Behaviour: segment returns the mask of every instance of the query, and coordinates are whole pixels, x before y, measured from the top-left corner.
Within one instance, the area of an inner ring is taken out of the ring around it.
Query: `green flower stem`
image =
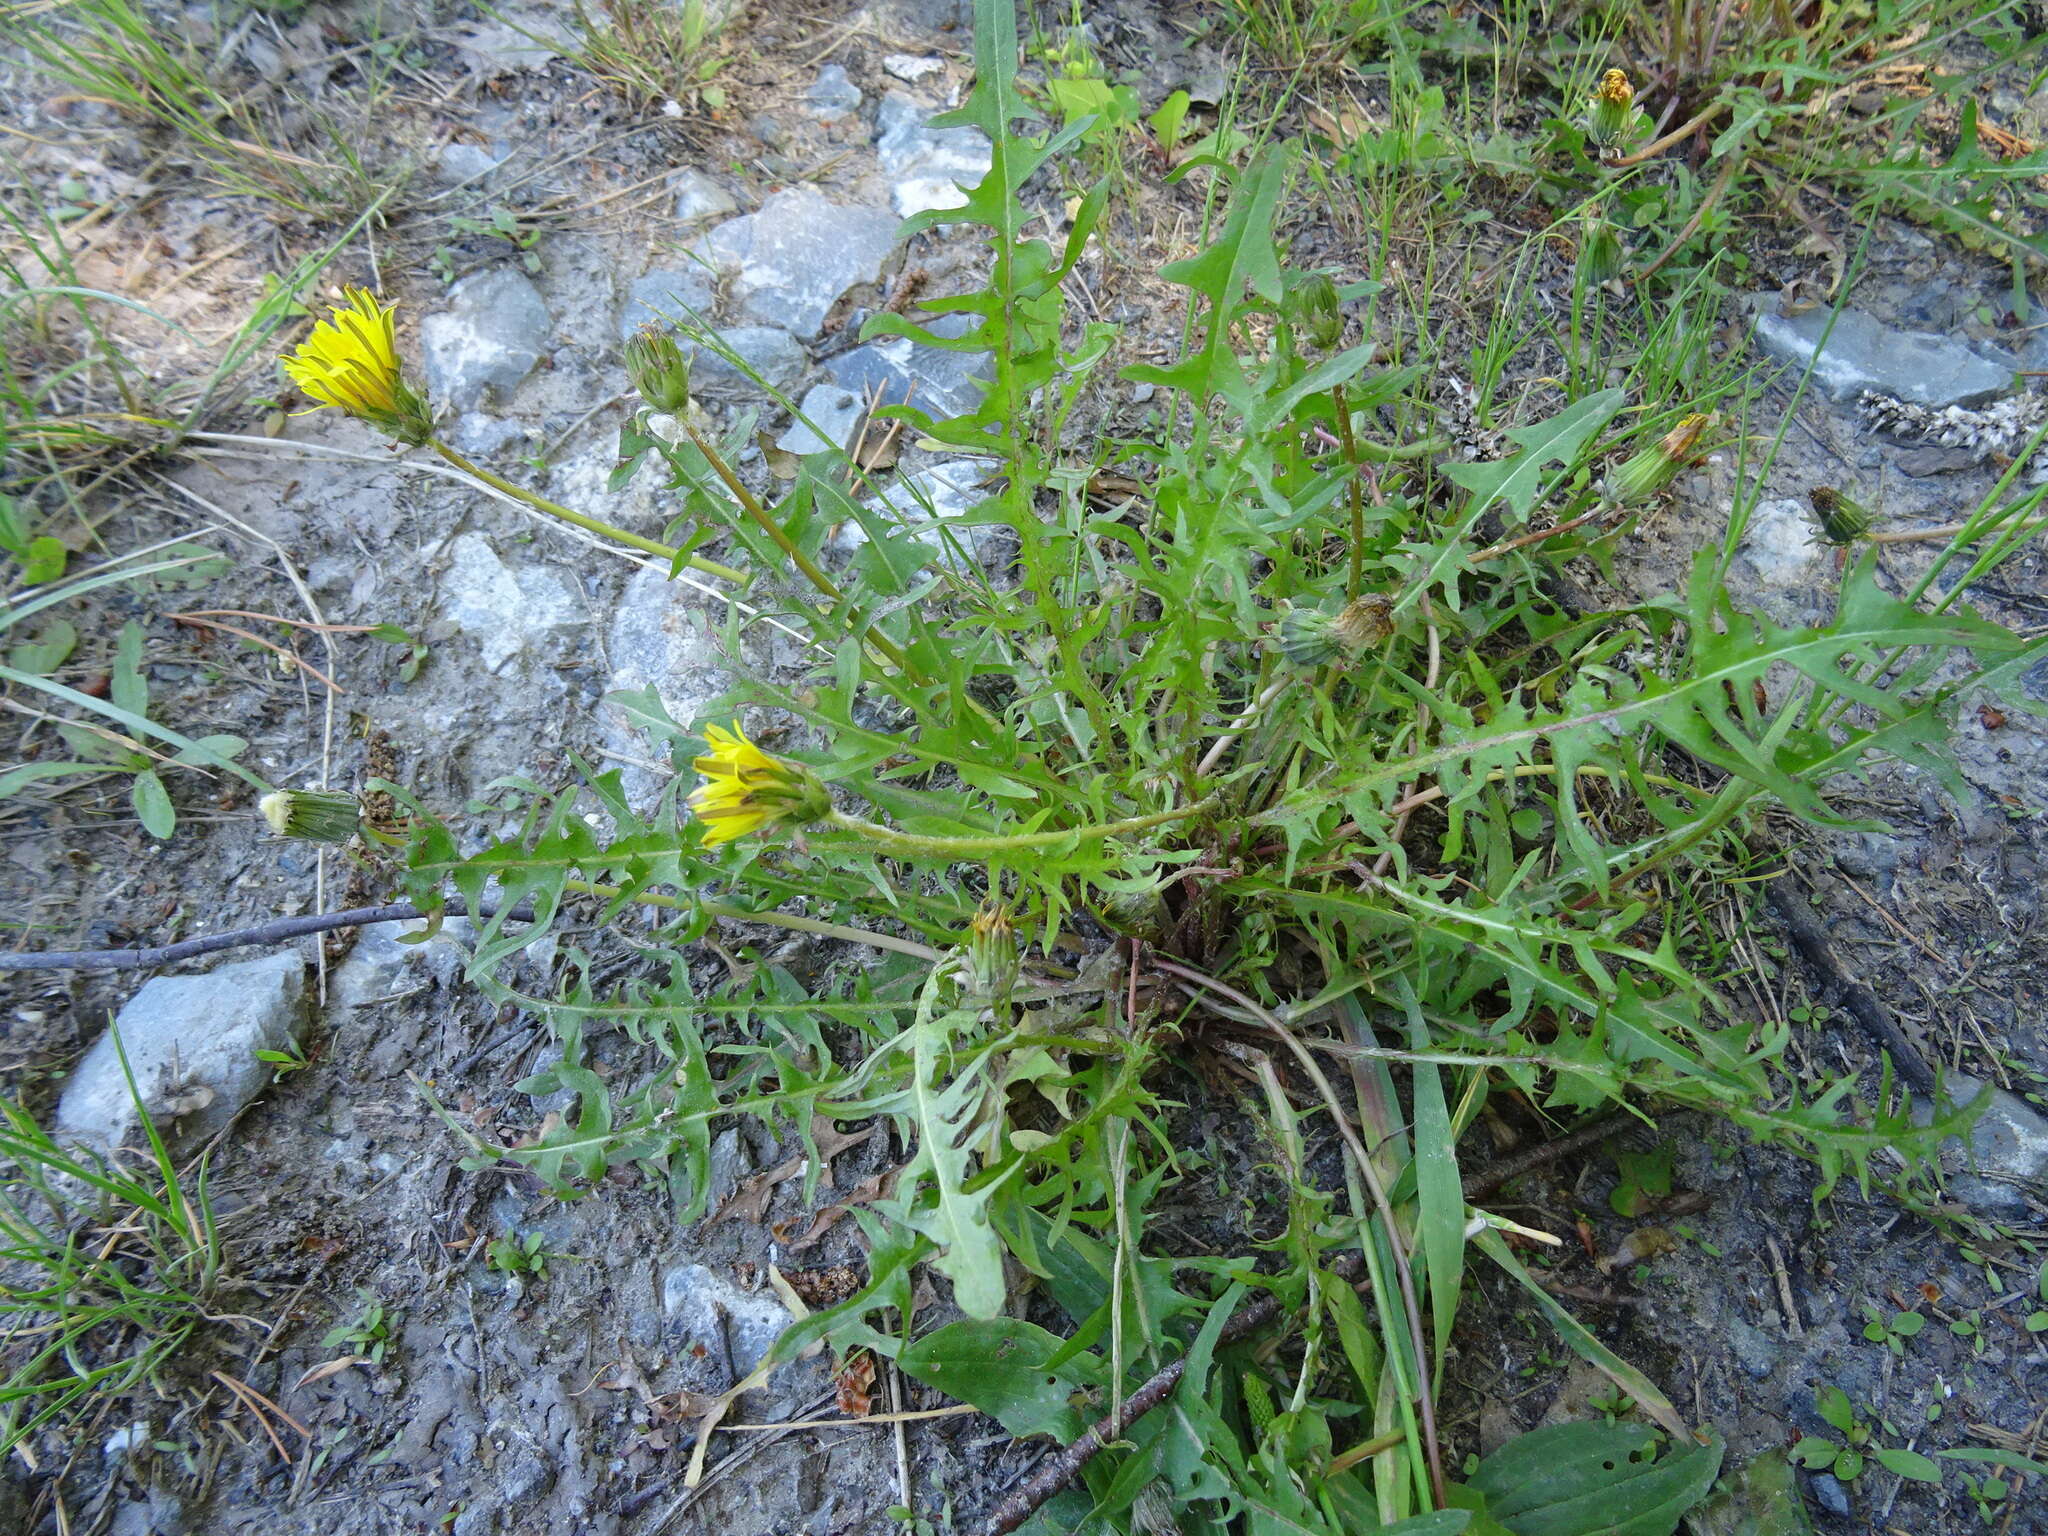
[[[1212,795],[1185,807],[1093,826],[1008,835],[934,837],[907,833],[834,811],[818,825],[838,828],[877,844],[889,852],[906,856],[965,860],[1018,851],[1057,846],[1070,840],[1088,841],[1123,835],[1194,816],[1217,807],[1220,798]]]
[[[523,488],[475,464],[439,440],[430,437],[425,445],[461,472],[545,514],[611,540],[673,562],[681,552],[677,548],[649,539],[583,514]],[[744,582],[745,572],[691,554],[683,562],[692,569],[733,582]]]
[[[1347,490],[1350,516],[1350,543],[1346,592],[1347,600],[1356,600],[1362,584],[1365,537],[1363,495],[1358,480],[1361,468],[1347,397],[1342,384],[1332,386],[1332,397],[1343,454],[1351,469]]]
[[[915,941],[777,911],[755,911],[709,901],[703,901],[643,890],[630,896],[637,903],[712,916],[766,924],[898,952],[934,962],[942,958],[942,952]],[[619,886],[569,879],[563,882],[564,889],[612,899],[627,893]]]
[[[713,445],[682,415],[676,420],[753,522],[758,525],[811,584],[835,604],[843,600],[841,590],[795,543],[727,464]],[[883,656],[901,672],[913,678],[917,677],[904,652],[878,630],[870,629],[866,637]],[[848,613],[856,625],[861,621],[857,612]]]

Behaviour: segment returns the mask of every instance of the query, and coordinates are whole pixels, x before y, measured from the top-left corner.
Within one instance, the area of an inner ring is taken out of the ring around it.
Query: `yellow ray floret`
[[[344,289],[345,303],[332,308],[329,318],[316,325],[308,338],[282,362],[289,378],[322,407],[333,407],[416,445],[432,430],[425,403],[405,384],[396,346],[394,306],[385,304],[364,288]]]
[[[707,725],[704,735],[712,751],[693,760],[693,766],[706,780],[687,800],[692,813],[705,824],[704,844],[714,847],[787,819],[801,824],[819,819],[831,810],[829,795],[821,781],[808,768],[766,754],[748,740],[736,721],[730,729]]]

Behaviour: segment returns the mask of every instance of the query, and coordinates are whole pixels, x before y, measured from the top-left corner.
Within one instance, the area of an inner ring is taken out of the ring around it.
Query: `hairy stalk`
[[[476,465],[435,437],[425,444],[459,471],[545,514],[640,551],[674,562],[681,552],[676,548],[625,530],[552,501]],[[690,554],[683,563],[701,572],[738,583],[747,579],[742,571]]]
[[[761,923],[880,948],[936,962],[944,957],[940,951],[914,941],[778,911],[755,911],[722,903],[644,891],[632,893],[629,899],[637,903],[731,919]],[[565,889],[607,898],[615,898],[628,894],[619,886],[570,879],[562,881]]]
[[[748,516],[765,533],[810,583],[835,604],[842,600],[841,588],[804,554],[724,460],[714,446],[687,420],[678,416],[680,425]],[[913,680],[922,680],[904,652],[879,630],[869,629],[864,637],[902,674]],[[864,622],[857,610],[849,610],[848,619],[857,628]]]
[[[1343,455],[1350,468],[1350,478],[1347,488],[1350,522],[1350,542],[1346,591],[1347,600],[1356,600],[1362,584],[1365,538],[1363,494],[1358,482],[1361,466],[1346,393],[1341,384],[1332,385],[1332,398]]]
[[[906,856],[960,860],[1058,846],[1073,841],[1088,841],[1125,835],[1198,815],[1217,808],[1219,797],[1212,795],[1185,807],[1092,826],[1007,835],[969,836],[929,836],[907,833],[834,810],[821,824],[854,834],[889,851]]]

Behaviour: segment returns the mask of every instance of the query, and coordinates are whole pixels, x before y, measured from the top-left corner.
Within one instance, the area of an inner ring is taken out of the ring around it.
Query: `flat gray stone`
[[[747,365],[743,368],[712,349],[685,337],[683,347],[692,360],[692,392],[728,396],[759,394],[764,384],[783,394],[792,390],[811,365],[808,352],[787,331],[769,326],[741,326],[722,329],[714,333],[720,342]]]
[[[805,97],[805,111],[818,120],[828,122],[849,116],[858,111],[864,99],[862,93],[849,78],[843,66],[831,63],[822,67]]]
[[[652,270],[631,282],[619,325],[620,340],[627,340],[645,324],[668,325],[710,317],[716,301],[713,271],[695,262]]]
[[[1825,559],[1827,547],[1814,537],[1814,524],[1806,504],[1792,497],[1763,500],[1752,510],[1738,554],[1766,587],[1809,584],[1819,563]]]
[[[612,666],[609,689],[616,694],[641,694],[653,687],[670,719],[687,729],[731,683],[702,594],[660,571],[642,567],[627,581],[611,620],[606,649]],[[666,756],[665,743],[652,747],[628,705],[608,697],[603,714],[606,747],[622,756],[621,782],[629,804],[643,814],[655,805],[671,775],[641,765]]]
[[[704,1345],[715,1359],[729,1356],[736,1380],[753,1372],[793,1318],[771,1290],[747,1292],[702,1264],[690,1263],[671,1268],[663,1278],[663,1306],[683,1338]]]
[[[1848,1519],[1853,1513],[1851,1502],[1843,1484],[1829,1472],[1816,1472],[1809,1477],[1816,1501],[1827,1514],[1839,1519]]]
[[[1758,1382],[1767,1379],[1775,1369],[1782,1351],[1763,1331],[1740,1317],[1730,1317],[1725,1320],[1726,1338],[1738,1363],[1747,1375]]]
[[[305,1017],[304,962],[295,950],[221,966],[202,976],[153,977],[120,1009],[113,1028],[99,1038],[71,1074],[57,1107],[54,1128],[59,1139],[83,1143],[103,1152],[144,1141],[136,1098],[175,1156],[220,1132],[272,1079],[273,1067],[255,1056],[257,1049],[286,1050],[300,1037]],[[132,1095],[120,1061],[124,1050],[136,1092]]]
[[[947,532],[944,525],[985,502],[991,494],[981,486],[989,465],[976,459],[940,462],[925,470],[900,478],[868,504],[876,509],[891,512],[914,537],[936,553],[949,554],[954,540],[984,566],[995,556],[1008,531],[996,525],[974,525]],[[850,518],[835,531],[830,546],[839,553],[850,553],[868,541],[860,523]]]
[[[532,370],[549,340],[553,320],[537,288],[523,273],[503,266],[463,278],[449,291],[449,307],[424,318],[420,330],[430,396],[459,410],[471,410],[491,396],[507,396]]]
[[[2004,1089],[1991,1089],[1992,1098],[1971,1129],[1967,1151],[1957,1148],[1960,1171],[1952,1172],[1946,1182],[1948,1192],[1985,1216],[2008,1218],[2031,1215],[2032,1200],[2048,1203],[2048,1119],[2024,1100]],[[1956,1103],[1972,1103],[1987,1085],[1966,1076],[1950,1075],[1944,1082]]]
[[[529,426],[516,419],[491,412],[469,411],[457,417],[446,430],[449,442],[463,453],[482,460],[497,457],[518,446],[523,446],[530,438]]]
[[[1814,385],[1834,400],[1851,400],[1867,389],[1930,407],[1979,404],[2008,392],[2015,382],[2013,365],[1989,359],[1954,339],[1934,333],[1890,329],[1860,310],[1843,311],[1811,373]],[[1803,369],[1813,357],[1831,316],[1827,308],[1814,308],[1789,317],[1767,307],[1757,318],[1755,335],[1764,352],[1793,367]]]
[[[457,185],[482,179],[502,163],[506,155],[486,146],[467,143],[451,142],[440,149],[435,159],[434,172],[436,179],[445,185]]]
[[[429,925],[424,917],[363,926],[350,953],[329,971],[325,1014],[331,1026],[340,1028],[355,1011],[389,997],[433,983],[445,987],[453,985],[468,960],[464,947],[474,936],[474,924],[465,914],[445,914],[434,937],[424,942],[402,942],[406,936],[423,934]]]
[[[882,62],[884,70],[890,75],[907,83],[915,84],[930,76],[942,73],[945,67],[944,60],[938,57],[896,53],[884,55]]]
[[[777,440],[776,446],[787,452],[804,455],[849,447],[865,408],[864,398],[858,393],[834,382],[814,385],[804,396],[800,404],[801,419],[793,423]]]
[[[696,243],[695,251],[730,277],[729,294],[746,320],[781,328],[802,339],[816,336],[834,305],[853,287],[878,282],[885,262],[895,249],[898,220],[884,210],[832,203],[812,187],[803,186],[776,193],[756,212],[719,225]]]
[[[882,170],[892,184],[892,202],[898,214],[906,217],[929,210],[958,208],[967,200],[959,185],[975,185],[990,171],[993,153],[987,137],[977,128],[930,129],[927,109],[903,93],[892,91],[883,100],[877,112],[877,151]]]
[[[674,216],[686,228],[734,212],[737,206],[731,194],[718,182],[703,172],[693,168],[683,170],[670,180],[675,195]]]
[[[993,362],[986,351],[962,352],[921,344],[906,337],[881,337],[834,357],[825,366],[831,381],[860,394],[880,387],[884,404],[913,404],[938,419],[967,414],[978,406],[987,382],[993,378]],[[975,317],[962,314],[943,315],[925,328],[936,335],[955,339],[973,329]]]
[[[499,675],[515,657],[543,648],[554,635],[588,623],[587,606],[564,573],[552,567],[535,565],[507,566],[482,533],[472,531],[457,537],[448,548],[449,567],[440,584],[441,616],[477,641],[486,671]]]

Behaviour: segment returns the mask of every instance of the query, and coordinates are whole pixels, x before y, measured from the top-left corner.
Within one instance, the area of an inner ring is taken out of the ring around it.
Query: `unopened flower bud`
[[[1636,116],[1633,87],[1621,69],[1608,69],[1589,103],[1587,133],[1593,143],[1604,150],[1622,145],[1634,126]]]
[[[1612,224],[1596,212],[1588,216],[1584,225],[1578,264],[1589,286],[1597,287],[1611,281],[1620,274],[1624,260],[1624,252],[1618,235]]]
[[[1665,489],[1691,461],[1699,441],[1710,423],[1710,416],[1693,412],[1682,418],[1678,425],[1652,445],[1631,457],[1609,478],[1608,489],[1611,500],[1620,505],[1641,501]]]
[[[625,345],[624,361],[633,386],[650,408],[671,415],[681,415],[688,406],[691,364],[671,333],[665,329],[650,324],[642,326]]]
[[[1008,908],[1001,903],[991,900],[983,905],[969,925],[966,953],[970,985],[975,996],[993,1001],[1002,1001],[1014,987],[1019,968],[1018,942]]]
[[[1345,321],[1336,287],[1328,276],[1318,273],[1308,277],[1294,291],[1295,320],[1303,334],[1314,346],[1325,351],[1333,350],[1342,339]]]
[[[346,843],[355,835],[361,816],[361,805],[356,795],[338,791],[301,791],[275,790],[261,797],[258,807],[262,817],[276,835],[334,844]]]
[[[1845,547],[1855,543],[1869,532],[1872,520],[1867,510],[1848,496],[1831,487],[1817,486],[1809,490],[1809,499],[1821,539],[1832,546]]]

